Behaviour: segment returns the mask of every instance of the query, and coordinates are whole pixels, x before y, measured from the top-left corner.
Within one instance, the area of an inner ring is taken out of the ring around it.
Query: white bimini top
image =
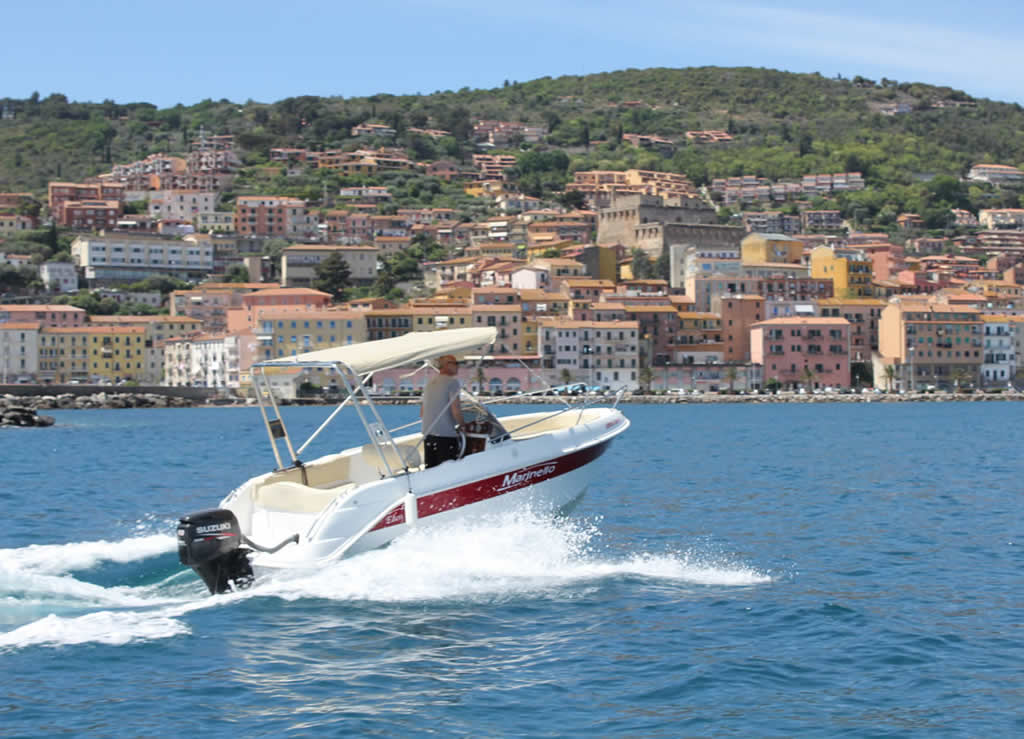
[[[393,338],[329,348],[286,357],[258,362],[253,366],[268,367],[344,365],[360,375],[430,360],[446,354],[463,355],[471,351],[478,351],[493,344],[496,338],[496,328],[492,327],[451,329],[426,332],[413,332]]]

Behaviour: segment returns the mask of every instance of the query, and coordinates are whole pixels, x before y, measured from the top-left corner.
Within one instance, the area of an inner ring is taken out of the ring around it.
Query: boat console
[[[465,439],[464,449],[461,457],[481,452],[494,445],[510,438],[507,431],[489,409],[472,396],[464,396],[461,405],[463,421],[462,433]]]

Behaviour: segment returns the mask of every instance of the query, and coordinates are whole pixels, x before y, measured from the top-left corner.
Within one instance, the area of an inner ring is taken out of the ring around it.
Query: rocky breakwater
[[[35,409],[22,403],[20,399],[10,396],[0,397],[0,427],[41,427],[52,426],[56,420],[52,416],[39,415]]]
[[[56,395],[21,396],[8,395],[0,396],[0,425],[29,426],[48,426],[53,424],[54,418],[37,413],[41,410],[118,409],[129,408],[148,408],[191,407],[195,403],[189,399],[148,393],[112,393],[101,392],[87,395],[60,394]]]

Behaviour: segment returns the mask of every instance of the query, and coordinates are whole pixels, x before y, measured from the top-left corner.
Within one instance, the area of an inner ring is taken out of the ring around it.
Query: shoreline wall
[[[156,395],[168,397],[182,398],[198,402],[204,402],[218,392],[212,388],[168,386],[125,386],[76,384],[70,385],[0,384],[0,396],[9,395],[19,397],[39,397],[68,395],[76,397],[83,396],[91,396],[103,393],[110,395]]]

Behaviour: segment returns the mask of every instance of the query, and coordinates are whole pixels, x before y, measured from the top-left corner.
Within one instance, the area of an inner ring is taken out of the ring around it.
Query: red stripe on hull
[[[575,470],[597,459],[607,450],[611,440],[606,440],[585,449],[554,459],[421,497],[417,501],[418,516],[422,518],[465,506],[512,492],[540,482],[545,482]],[[404,505],[398,505],[376,526],[370,530],[374,531],[405,523]]]

